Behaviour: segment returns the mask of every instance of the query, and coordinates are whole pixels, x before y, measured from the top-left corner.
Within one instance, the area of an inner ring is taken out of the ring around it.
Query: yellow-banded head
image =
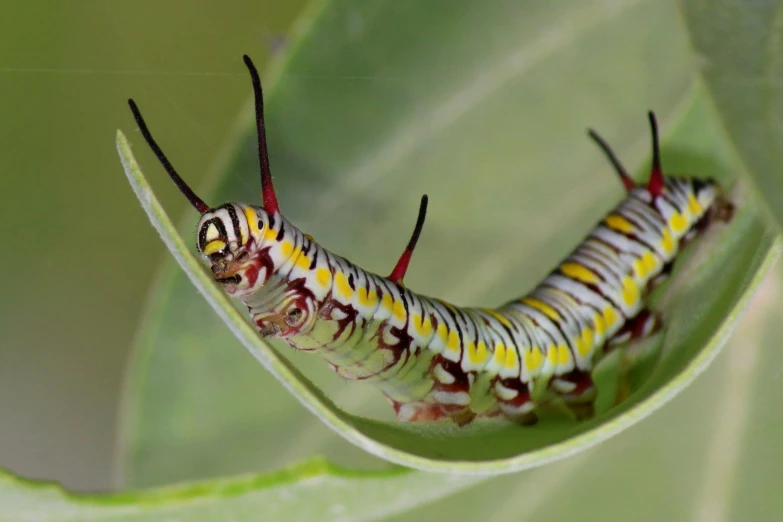
[[[724,197],[722,189],[714,178],[704,178],[664,176],[661,160],[661,153],[657,121],[654,113],[651,110],[648,114],[652,140],[652,164],[649,178],[645,186],[637,184],[622,164],[610,145],[594,129],[588,129],[588,134],[596,143],[612,164],[625,188],[629,194],[634,193],[643,200],[656,206],[667,218],[671,217],[671,205],[665,199],[671,199],[679,209],[678,213],[685,213],[695,221],[703,220],[702,225],[707,223],[713,216],[724,221],[730,220],[734,209],[733,204]],[[659,196],[665,196],[663,200],[658,200]]]
[[[228,203],[213,209],[199,198],[178,174],[152,136],[133,99],[128,101],[135,119],[145,139],[173,181],[195,209],[202,215],[198,225],[197,249],[209,260],[217,281],[227,285],[230,293],[248,289],[255,285],[261,269],[265,271],[266,277],[274,271],[267,258],[254,259],[254,255],[263,239],[264,228],[270,224],[275,216],[279,217],[279,208],[271,177],[265,132],[262,88],[258,72],[249,57],[245,55],[243,59],[250,73],[253,87],[255,102],[263,208],[234,203]]]
[[[245,205],[234,203],[228,203],[214,209],[210,209],[202,215],[197,228],[197,248],[209,262],[218,282],[238,284],[243,280],[242,276],[238,273],[242,262],[249,258],[252,253],[251,243],[255,242],[257,238],[251,238],[248,220],[244,210]]]
[[[275,270],[274,262],[263,252],[259,251],[265,243],[265,236],[277,234],[270,229],[271,221],[268,213],[263,209],[239,203],[228,203],[214,209],[210,209],[202,215],[197,228],[197,249],[209,262],[217,281],[227,286],[231,294],[250,289],[258,283],[263,284]],[[260,275],[263,280],[258,281]]]
[[[687,207],[688,212],[696,222],[701,222],[695,224],[702,228],[714,218],[721,221],[729,221],[733,215],[734,209],[733,203],[727,199],[721,186],[714,178],[676,177],[672,176],[666,180],[666,191],[672,199],[676,200],[681,208]]]
[[[249,242],[249,229],[247,219],[240,204],[228,203],[214,209],[211,209],[202,215],[198,225],[198,235],[197,244],[198,250],[208,258],[216,260],[232,255]]]

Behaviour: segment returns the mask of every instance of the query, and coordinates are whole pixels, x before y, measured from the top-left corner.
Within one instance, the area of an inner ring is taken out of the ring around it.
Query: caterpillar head
[[[715,218],[721,221],[728,221],[732,218],[734,211],[734,204],[726,197],[722,188],[714,178],[698,179],[700,178],[689,178],[686,182],[690,184],[692,192],[699,208],[706,209],[704,213],[707,220]]]
[[[664,176],[661,164],[661,154],[657,121],[654,113],[651,110],[648,114],[652,140],[652,162],[651,171],[646,186],[638,184],[629,174],[609,144],[594,129],[588,129],[588,133],[614,167],[623,185],[628,193],[635,193],[645,201],[654,204],[665,214],[668,204],[659,201],[658,197],[665,193],[671,198],[687,205],[688,211],[695,220],[703,219],[704,225],[713,217],[723,221],[730,221],[735,207],[724,195],[721,187],[714,178],[704,178]]]
[[[213,209],[200,199],[178,174],[150,133],[134,100],[129,100],[130,107],[143,136],[173,181],[195,209],[202,215],[198,225],[198,251],[207,258],[217,281],[224,285],[229,293],[239,297],[252,291],[259,285],[263,285],[272,275],[276,269],[273,260],[262,250],[264,229],[276,218],[282,219],[273,187],[268,157],[264,123],[263,96],[258,72],[249,57],[244,55],[244,61],[251,75],[255,100],[263,208],[234,203],[229,203]]]
[[[224,286],[227,292],[238,297],[254,291],[265,284],[275,271],[275,264],[268,254],[268,249],[264,249],[264,233],[270,229],[270,220],[268,214],[262,209],[239,203],[228,203],[216,208],[208,210],[202,215],[197,228],[197,248],[209,263],[216,280]]]

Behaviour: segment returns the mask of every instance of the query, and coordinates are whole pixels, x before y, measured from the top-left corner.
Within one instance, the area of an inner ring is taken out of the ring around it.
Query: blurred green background
[[[126,359],[152,277],[166,254],[123,176],[114,143],[116,129],[135,130],[126,101],[131,96],[137,100],[176,166],[196,188],[211,166],[249,96],[248,77],[240,56],[249,52],[261,70],[302,7],[305,0],[220,1],[196,0],[185,2],[91,0],[34,2],[5,0],[0,18],[0,98],[3,107],[0,128],[0,217],[5,235],[0,262],[2,300],[0,308],[0,465],[24,476],[56,479],[71,488],[92,489],[109,487],[116,430],[116,412]],[[171,216],[181,216],[186,204],[172,185],[152,179]],[[142,164],[153,166],[156,160],[143,146],[135,151]],[[164,106],[176,119],[155,117]]]

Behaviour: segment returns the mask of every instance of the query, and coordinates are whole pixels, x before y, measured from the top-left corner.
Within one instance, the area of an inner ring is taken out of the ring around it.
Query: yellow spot
[[[607,217],[605,221],[608,226],[613,229],[620,232],[626,233],[630,233],[634,231],[634,227],[627,219],[620,215],[612,214]]]
[[[405,308],[403,302],[399,300],[394,302],[393,309],[393,313],[396,318],[401,321],[405,321],[406,313]]]
[[[510,369],[514,369],[518,368],[518,364],[519,364],[517,351],[512,347],[506,349],[505,366]]]
[[[265,229],[263,233],[264,237],[265,240],[270,241],[276,241],[277,236],[278,232],[274,230],[267,227],[265,227]]]
[[[670,227],[676,232],[680,232],[684,231],[687,227],[687,222],[685,218],[680,213],[676,212],[670,217],[669,223]]]
[[[495,346],[494,355],[494,360],[499,364],[504,364],[506,357],[506,348],[503,343],[499,343]]]
[[[373,290],[368,291],[368,289],[362,287],[358,289],[358,298],[360,305],[368,307],[376,305],[378,301],[376,292]]]
[[[558,345],[558,364],[563,366],[569,364],[572,360],[572,356],[570,351],[566,345]]]
[[[642,255],[642,259],[648,271],[654,271],[657,266],[657,261],[653,253],[649,251]]]
[[[348,279],[343,272],[339,271],[334,274],[334,282],[339,294],[341,294],[345,299],[349,299],[353,294],[353,290],[348,283]]]
[[[280,246],[281,252],[282,255],[287,258],[290,258],[293,253],[294,249],[294,245],[291,242],[287,241],[283,241]]]
[[[301,257],[302,251],[301,247],[295,247],[292,252],[290,258],[289,256],[289,260],[293,261],[294,265],[295,265],[299,258]]]
[[[550,318],[556,321],[561,319],[559,315],[552,307],[536,298],[531,297],[527,297],[522,300],[522,302],[542,312]]]
[[[445,324],[446,323],[440,323],[437,328],[437,334],[443,343],[446,344],[448,337],[448,329]]]
[[[487,358],[488,354],[487,347],[483,341],[479,341],[478,344],[470,343],[468,347],[468,355],[471,363],[476,364],[481,364],[485,362]]]
[[[314,241],[314,239],[310,234],[304,233],[304,235],[310,242]]]
[[[308,256],[303,254],[299,256],[296,262],[296,266],[304,270],[308,270],[310,266],[311,262],[311,260]]]
[[[558,350],[556,346],[552,345],[550,345],[547,350],[547,358],[549,362],[553,365],[557,363],[558,357]]]
[[[702,207],[695,198],[693,194],[688,195],[688,208],[693,215],[701,215],[703,211]]]
[[[593,346],[594,340],[594,335],[592,329],[586,327],[581,334],[579,348],[578,352],[580,356],[584,357],[588,356]]]
[[[331,272],[328,268],[321,267],[316,270],[316,282],[323,287],[328,286],[331,280]]]
[[[526,352],[525,357],[525,363],[529,371],[535,371],[540,367],[543,362],[543,357],[541,351],[536,347],[532,347],[530,351]]]
[[[661,245],[665,252],[672,253],[674,249],[674,241],[672,235],[668,229],[664,229],[662,235],[661,241]]]
[[[203,250],[203,254],[210,255],[220,251],[226,248],[226,243],[220,240],[213,240],[206,244]]]
[[[389,293],[385,293],[382,298],[381,301],[381,306],[390,313],[392,313],[392,309],[394,302],[390,294]]]
[[[456,353],[460,353],[459,337],[456,331],[453,330],[449,332],[446,347],[449,351],[452,351]]]
[[[585,345],[583,338],[580,336],[576,338],[576,345],[577,351],[580,355],[584,355],[588,351]]]
[[[560,269],[566,276],[588,283],[597,283],[599,280],[596,274],[584,266],[574,262],[568,262],[561,265]]]
[[[603,313],[603,320],[607,328],[611,328],[616,322],[618,318],[615,310],[611,307],[607,307]]]
[[[256,235],[260,235],[260,230],[258,226],[258,218],[256,212],[252,208],[246,207],[244,211],[248,224],[250,230],[252,234]]]
[[[600,314],[596,314],[593,319],[595,331],[596,334],[602,337],[605,334],[607,326],[604,317]]]
[[[625,277],[623,283],[623,289],[622,294],[624,302],[629,306],[633,306],[637,301],[639,297],[639,291],[638,287],[634,281],[629,277]]]
[[[648,272],[643,258],[638,258],[640,259],[635,260],[633,264],[634,270],[636,277],[640,279],[644,279]]]
[[[417,333],[423,338],[429,338],[432,334],[433,330],[431,322],[428,318],[423,318],[417,314],[413,314],[413,323]]]
[[[481,310],[496,319],[502,324],[507,327],[511,327],[511,324],[507,318],[498,312],[494,310],[486,308],[481,309]]]

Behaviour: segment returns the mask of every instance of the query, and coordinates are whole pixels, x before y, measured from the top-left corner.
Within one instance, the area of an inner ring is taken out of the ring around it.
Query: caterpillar
[[[734,207],[713,178],[663,176],[655,114],[648,113],[652,137],[652,168],[646,185],[636,184],[607,143],[592,128],[588,133],[614,167],[626,192],[625,198],[600,221],[579,246],[528,294],[496,308],[461,307],[413,292],[402,284],[425,221],[428,198],[423,196],[414,230],[404,251],[387,277],[376,275],[325,249],[281,215],[270,171],[260,77],[251,59],[243,56],[253,85],[263,207],[233,202],[210,208],[181,178],[153,138],[134,100],[127,100],[140,131],[171,179],[201,216],[197,226],[197,249],[224,290],[244,303],[261,336],[281,339],[295,349],[318,354],[343,378],[370,382],[390,400],[399,421],[434,421],[447,418],[462,426],[479,417],[503,417],[526,426],[537,422],[541,407],[555,402],[577,421],[593,417],[597,390],[591,376],[596,364],[616,347],[654,334],[662,327],[661,315],[647,307],[650,292],[669,275],[682,247],[715,221],[730,221]]]

